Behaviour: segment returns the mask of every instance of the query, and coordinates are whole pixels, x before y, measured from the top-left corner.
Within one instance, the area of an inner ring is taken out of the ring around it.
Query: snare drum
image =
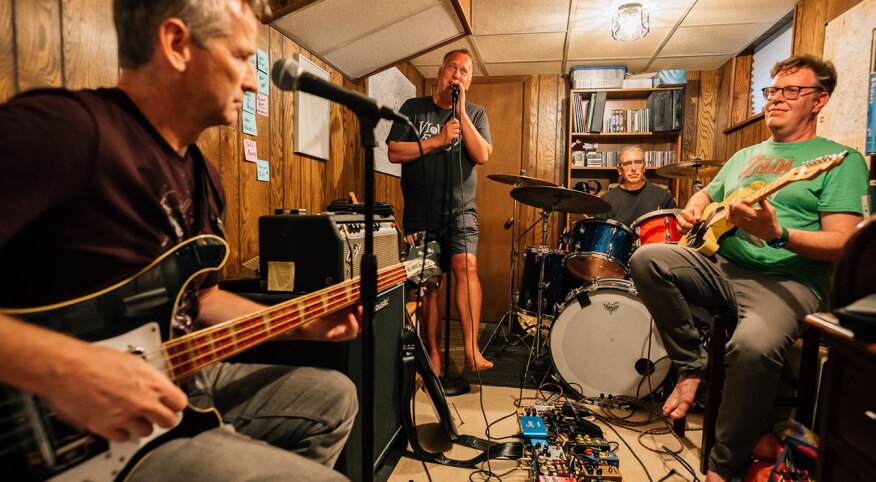
[[[599,278],[623,278],[627,276],[628,270],[628,262],[633,250],[634,238],[632,231],[622,223],[612,220],[604,220],[586,219],[576,222],[570,234],[571,238],[569,248],[570,252],[565,263],[567,271],[573,276],[581,280],[590,281]]]
[[[681,210],[679,209],[665,209],[654,211],[646,214],[633,221],[632,228],[636,236],[636,247],[654,243],[676,243],[682,238],[677,228],[677,221],[676,217]]]
[[[633,283],[622,279],[600,279],[571,292],[569,298],[558,317],[553,322],[548,340],[552,364],[563,381],[573,390],[589,397],[597,397],[604,394],[644,397],[660,386],[668,374],[671,363],[647,309],[638,298]]]
[[[553,319],[564,302],[569,292],[576,288],[580,287],[582,283],[573,279],[566,274],[563,264],[566,252],[541,246],[530,246],[525,249],[524,258],[524,264],[517,301],[517,309],[519,313],[533,317],[537,316],[540,263],[544,258],[544,280],[545,286],[542,296],[542,316],[546,319]]]

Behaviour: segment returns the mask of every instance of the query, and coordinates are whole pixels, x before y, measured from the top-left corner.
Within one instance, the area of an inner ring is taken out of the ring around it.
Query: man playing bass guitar
[[[261,0],[115,0],[113,4],[121,70],[117,88],[74,91],[55,89],[26,92],[0,107],[0,280],[0,383],[40,397],[63,419],[104,439],[121,442],[149,435],[155,426],[172,427],[187,402],[199,407],[217,406],[227,425],[161,445],[136,465],[129,480],[344,480],[331,469],[350,433],[357,407],[355,387],[343,374],[321,369],[218,363],[200,372],[181,390],[157,369],[135,355],[87,343],[67,334],[92,330],[94,319],[57,320],[58,331],[30,323],[10,314],[17,309],[45,306],[81,298],[131,277],[174,246],[202,234],[223,236],[224,194],[217,169],[203,157],[195,143],[205,128],[236,123],[244,93],[258,91],[250,58],[255,52],[259,16],[269,15],[268,2]],[[183,293],[171,327],[178,335],[256,311],[263,307],[218,289],[217,270],[194,279]],[[288,337],[339,341],[354,338],[359,331],[356,315],[348,310],[324,322],[310,324],[286,333]],[[164,296],[159,289],[125,300],[125,308],[136,309]],[[64,462],[39,451],[46,460],[45,475]],[[21,438],[4,438],[3,455]]]
[[[630,262],[632,277],[659,330],[665,346],[681,377],[663,408],[666,415],[681,419],[690,407],[708,362],[691,314],[691,303],[710,310],[724,309],[737,317],[737,325],[726,347],[726,379],[716,427],[716,444],[709,456],[708,482],[726,481],[743,470],[756,440],[767,426],[767,418],[774,401],[785,352],[801,333],[803,316],[828,306],[827,296],[832,266],[847,239],[862,219],[861,197],[866,190],[867,168],[860,153],[816,135],[816,118],[829,100],[837,81],[833,64],[809,55],[795,55],[773,66],[771,86],[764,89],[766,123],[772,138],[735,153],[705,190],[695,193],[678,217],[679,230],[695,230],[678,245],[649,244],[636,251]],[[824,156],[842,159],[844,150],[851,151],[838,166],[809,180],[788,174],[803,174],[824,163],[806,161]],[[719,225],[735,228],[721,237],[717,254],[701,240],[709,236],[720,237],[723,232],[708,232]],[[768,193],[783,183],[789,184],[771,199],[746,192]]]

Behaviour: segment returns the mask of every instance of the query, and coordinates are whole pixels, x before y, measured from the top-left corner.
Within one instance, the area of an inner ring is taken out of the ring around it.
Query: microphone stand
[[[360,143],[365,152],[364,175],[365,230],[364,252],[360,264],[361,302],[363,308],[362,325],[362,387],[360,403],[360,410],[362,426],[362,453],[361,482],[371,482],[374,477],[374,404],[373,396],[374,378],[374,327],[373,322],[377,291],[377,261],[374,252],[373,230],[374,220],[374,178],[375,174],[374,149],[377,145],[374,131],[379,119],[356,111],[360,126]]]
[[[448,375],[450,363],[450,332],[451,326],[450,321],[452,285],[451,281],[452,275],[452,266],[451,273],[447,274],[446,278],[444,332],[443,374],[441,379],[446,395],[450,397],[461,395],[469,392],[471,388],[469,384],[462,378],[450,379]],[[449,206],[452,199],[453,182],[452,181],[453,159],[453,149],[451,143],[451,154],[447,172],[448,176],[447,206]],[[452,118],[457,118],[458,91],[455,91],[451,86],[452,110]],[[462,149],[462,139],[460,130],[459,145],[459,149]],[[462,313],[460,313],[460,319],[462,319]],[[473,332],[472,337],[477,336]]]

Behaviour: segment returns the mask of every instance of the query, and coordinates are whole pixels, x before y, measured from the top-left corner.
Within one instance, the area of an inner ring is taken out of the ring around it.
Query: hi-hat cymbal
[[[610,205],[601,198],[575,190],[560,187],[544,186],[522,186],[511,190],[511,197],[525,204],[547,210],[581,214],[596,214],[605,212],[610,209]]]
[[[555,183],[548,181],[523,175],[492,174],[489,174],[487,178],[504,184],[530,186],[557,186]]]
[[[657,169],[656,174],[661,177],[673,178],[702,177],[714,177],[723,165],[725,161],[711,160],[705,160],[698,158],[693,158],[690,160],[666,165]]]

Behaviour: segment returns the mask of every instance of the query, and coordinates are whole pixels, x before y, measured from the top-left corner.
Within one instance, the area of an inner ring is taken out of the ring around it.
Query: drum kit
[[[636,289],[629,277],[629,259],[636,248],[650,243],[675,243],[680,239],[675,216],[679,210],[658,210],[642,216],[629,227],[616,221],[587,218],[578,221],[562,236],[559,248],[547,246],[548,221],[552,212],[592,215],[607,212],[611,206],[600,198],[580,191],[563,188],[544,180],[525,176],[494,174],[486,177],[495,181],[514,186],[510,193],[516,215],[518,202],[541,209],[541,218],[520,234],[512,232],[511,273],[511,308],[508,313],[510,330],[515,318],[527,333],[534,336],[533,348],[536,359],[541,355],[542,335],[546,334],[547,353],[556,373],[568,387],[588,397],[612,394],[644,397],[660,386],[668,374],[671,364],[648,311],[638,298]],[[520,252],[515,248],[524,235],[541,222],[541,245],[524,247],[519,288],[514,290],[515,266]]]

